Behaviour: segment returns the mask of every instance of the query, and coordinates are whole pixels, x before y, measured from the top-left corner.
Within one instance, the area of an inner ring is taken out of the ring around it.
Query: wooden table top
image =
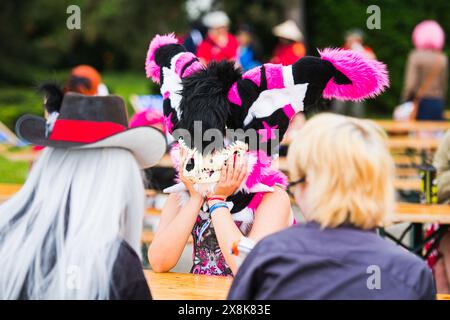
[[[225,300],[232,282],[232,277],[200,275],[167,272],[169,273],[158,273],[148,270],[144,270],[145,277],[150,288],[153,299],[158,300]]]
[[[372,120],[376,123],[389,133],[401,133],[405,132],[426,131],[435,131],[446,130],[450,129],[450,121],[405,121],[405,122],[390,120]]]
[[[398,203],[396,213],[393,217],[392,222],[402,222],[425,223],[435,223],[450,224],[450,205],[427,205],[412,203]]]

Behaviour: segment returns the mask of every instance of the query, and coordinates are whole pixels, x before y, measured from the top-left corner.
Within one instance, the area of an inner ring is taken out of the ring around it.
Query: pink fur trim
[[[445,34],[442,28],[436,21],[432,20],[425,20],[420,23],[415,27],[412,35],[412,39],[415,47],[418,49],[425,49],[440,50],[444,47],[445,39]]]
[[[283,110],[285,114],[289,119],[290,121],[293,118],[296,113],[294,109],[291,104],[288,104],[283,107]]]
[[[267,83],[267,87],[269,90],[272,89],[284,88],[283,73],[281,64],[274,64],[266,63],[268,64],[264,64],[265,68]]]
[[[254,152],[249,152],[257,157],[257,161],[253,167],[251,173],[247,178],[246,183],[247,188],[250,188],[257,183],[261,183],[270,187],[277,185],[286,188],[288,184],[288,180],[286,176],[280,171],[276,170],[271,167],[271,161],[269,157],[262,151]],[[256,210],[263,198],[265,192],[259,192],[254,195],[248,206],[251,210]]]
[[[388,73],[385,64],[373,59],[368,58],[357,52],[350,50],[327,48],[319,52],[322,59],[330,62],[347,77],[352,81],[352,84],[340,85],[335,83],[333,78],[329,81],[323,93],[324,98],[335,98],[345,100],[359,101],[365,98],[372,98],[384,91],[389,85]]]
[[[181,73],[182,71],[184,66],[191,61],[197,57],[192,53],[190,52],[185,52],[179,56],[175,63],[175,72],[181,79],[182,75]]]
[[[171,160],[177,172],[179,171],[180,157],[180,147],[178,142],[176,143],[174,143],[171,148],[170,153]]]
[[[250,80],[255,83],[258,87],[260,86],[261,78],[261,67],[256,67],[244,73],[242,77],[243,79],[247,79]]]
[[[228,93],[228,101],[232,103],[239,106],[242,106],[242,102],[238,92],[237,85],[237,83],[234,83]]]
[[[274,169],[271,165],[272,163],[270,158],[264,151],[258,150],[260,151],[249,151],[249,157],[256,157],[256,162],[253,167],[245,182],[246,189],[251,189],[255,184],[261,183],[270,187],[275,186],[273,185],[278,184],[281,186],[286,187],[288,183],[287,178],[283,173],[279,171]]]
[[[247,207],[252,210],[255,211],[261,202],[264,195],[263,191],[255,194],[249,203]]]
[[[165,45],[178,43],[174,33],[164,35],[156,35],[150,43],[149,48],[147,54],[145,65],[146,74],[147,78],[152,78],[153,82],[160,83],[160,67],[156,64],[155,59],[155,54],[156,50]]]
[[[195,61],[197,62],[193,62],[190,66],[186,68],[184,72],[181,76],[182,78],[190,76],[190,75],[199,71],[204,68],[203,64],[199,63],[201,62]]]

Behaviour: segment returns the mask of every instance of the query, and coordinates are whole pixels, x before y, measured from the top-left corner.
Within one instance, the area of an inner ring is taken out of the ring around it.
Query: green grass
[[[0,88],[0,121],[13,130],[16,120],[22,115],[28,113],[39,115],[43,115],[42,98],[35,92],[38,84],[48,81],[55,81],[63,84],[70,71],[66,71],[48,72],[36,72],[31,82],[36,84],[35,86],[11,87],[4,87]],[[133,114],[133,110],[130,103],[129,98],[132,94],[142,95],[156,92],[155,86],[151,84],[149,80],[145,78],[145,74],[137,72],[105,72],[102,76],[102,80],[107,86],[111,94],[122,96],[127,104],[129,116]]]
[[[0,121],[14,131],[14,127],[15,123],[20,116],[28,113],[43,116],[42,97],[37,94],[36,89],[39,84],[48,81],[55,81],[62,84],[65,80],[69,73],[69,70],[53,71],[54,72],[38,71],[33,73],[33,78],[29,83],[35,83],[35,86],[9,87],[0,87]],[[149,80],[145,78],[144,72],[106,72],[102,74],[102,80],[107,86],[111,94],[115,94],[123,97],[127,105],[129,115],[133,115],[133,110],[130,103],[129,98],[132,94],[142,95],[156,92],[156,87],[151,84]],[[27,175],[29,168],[29,163],[25,161],[11,161],[0,154],[0,183],[23,183]],[[11,147],[6,151],[13,152],[23,150],[20,148]]]
[[[23,161],[11,161],[0,155],[0,183],[16,183],[20,184],[24,183],[28,173],[30,166],[29,162]]]

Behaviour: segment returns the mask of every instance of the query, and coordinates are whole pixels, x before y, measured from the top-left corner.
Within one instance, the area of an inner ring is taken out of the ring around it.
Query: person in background
[[[207,28],[203,25],[201,21],[195,21],[191,23],[191,28],[187,34],[183,42],[184,47],[188,50],[187,51],[191,52],[195,54],[200,44],[204,39],[207,32]]]
[[[352,29],[347,32],[345,36],[345,42],[343,48],[348,50],[352,50],[360,53],[371,59],[376,59],[376,56],[372,49],[364,43],[364,33],[362,30],[358,29]]]
[[[412,40],[415,48],[410,52],[408,57],[405,71],[404,86],[402,97],[402,101],[415,101],[414,108],[411,114],[411,119],[420,120],[433,120],[438,121],[444,119],[443,112],[447,92],[448,74],[448,60],[446,55],[442,52],[445,42],[445,35],[443,30],[437,22],[432,20],[425,20],[417,25],[414,29],[412,36]]]
[[[274,27],[273,30],[273,34],[280,40],[274,51],[272,59],[271,58],[270,63],[281,64],[285,66],[290,65],[294,63],[299,59],[306,55],[306,51],[305,47],[303,43],[303,35],[296,23],[292,20],[287,20],[281,24]]]
[[[196,54],[200,61],[205,65],[212,61],[230,60],[235,61],[237,60],[237,50],[239,45],[237,40],[233,35],[229,33],[228,29],[230,21],[225,12],[221,11],[214,11],[205,15],[203,19],[203,24],[209,29],[206,37],[200,44]]]
[[[146,188],[152,189],[156,190],[161,191],[170,186],[174,184],[176,173],[175,169],[173,167],[159,166],[155,166],[144,170],[146,178]],[[150,108],[148,109],[144,109],[137,113],[133,115],[129,122],[129,127],[131,128],[143,126],[147,126],[155,128],[162,131],[166,135],[166,129],[164,121],[164,117],[161,111],[154,109]]]
[[[244,72],[249,70],[262,64],[258,59],[259,51],[257,43],[256,43],[252,27],[244,24],[245,25],[241,25],[237,34],[237,38],[239,43],[238,53],[239,59],[239,63],[242,68]]]
[[[352,29],[347,32],[345,36],[345,42],[342,49],[350,50],[358,52],[368,58],[373,59],[377,59],[372,49],[368,46],[364,44],[364,34],[362,30],[358,29]],[[365,117],[365,104],[361,101],[350,101],[332,100],[332,109],[335,113],[361,118]]]
[[[140,169],[155,165],[163,155],[166,148],[165,138],[158,130],[147,127],[128,129],[125,104],[122,98],[115,96],[98,97],[71,93],[53,95],[56,91],[47,96],[45,104],[50,120],[26,114],[18,120],[16,127],[17,134],[20,138],[33,144],[46,145],[45,149],[33,167],[28,178],[20,191],[0,207],[0,299],[151,299],[151,295],[142,270],[140,240],[143,221],[145,193]]]
[[[71,70],[70,76],[66,83],[64,87],[64,92],[75,92],[80,93],[86,95],[95,95],[104,96],[109,94],[107,87],[103,84],[101,80],[101,76],[98,71],[94,68],[88,65],[78,65]]]
[[[423,299],[435,299],[434,281],[430,270],[420,258],[389,241],[378,236],[375,229],[384,223],[395,207],[394,174],[394,163],[386,147],[383,130],[371,122],[329,113],[315,116],[305,124],[291,144],[288,154],[288,163],[291,180],[291,191],[306,221],[262,239],[254,248],[240,267],[235,277],[229,293],[228,299]]]
[[[437,292],[443,294],[450,294],[450,231],[440,240],[438,248],[434,251],[432,253],[428,259],[428,264],[433,270],[436,281]],[[447,131],[434,156],[433,166],[437,169],[437,177],[438,203],[449,204],[450,202],[450,131]],[[428,232],[434,232],[439,226],[435,225],[431,225]]]

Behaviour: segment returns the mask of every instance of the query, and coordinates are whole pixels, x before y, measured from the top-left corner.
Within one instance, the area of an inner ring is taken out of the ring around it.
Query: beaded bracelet
[[[228,210],[228,205],[224,202],[218,202],[209,207],[209,212],[211,216],[213,212],[213,211],[219,208],[224,207],[222,208],[227,208]]]

